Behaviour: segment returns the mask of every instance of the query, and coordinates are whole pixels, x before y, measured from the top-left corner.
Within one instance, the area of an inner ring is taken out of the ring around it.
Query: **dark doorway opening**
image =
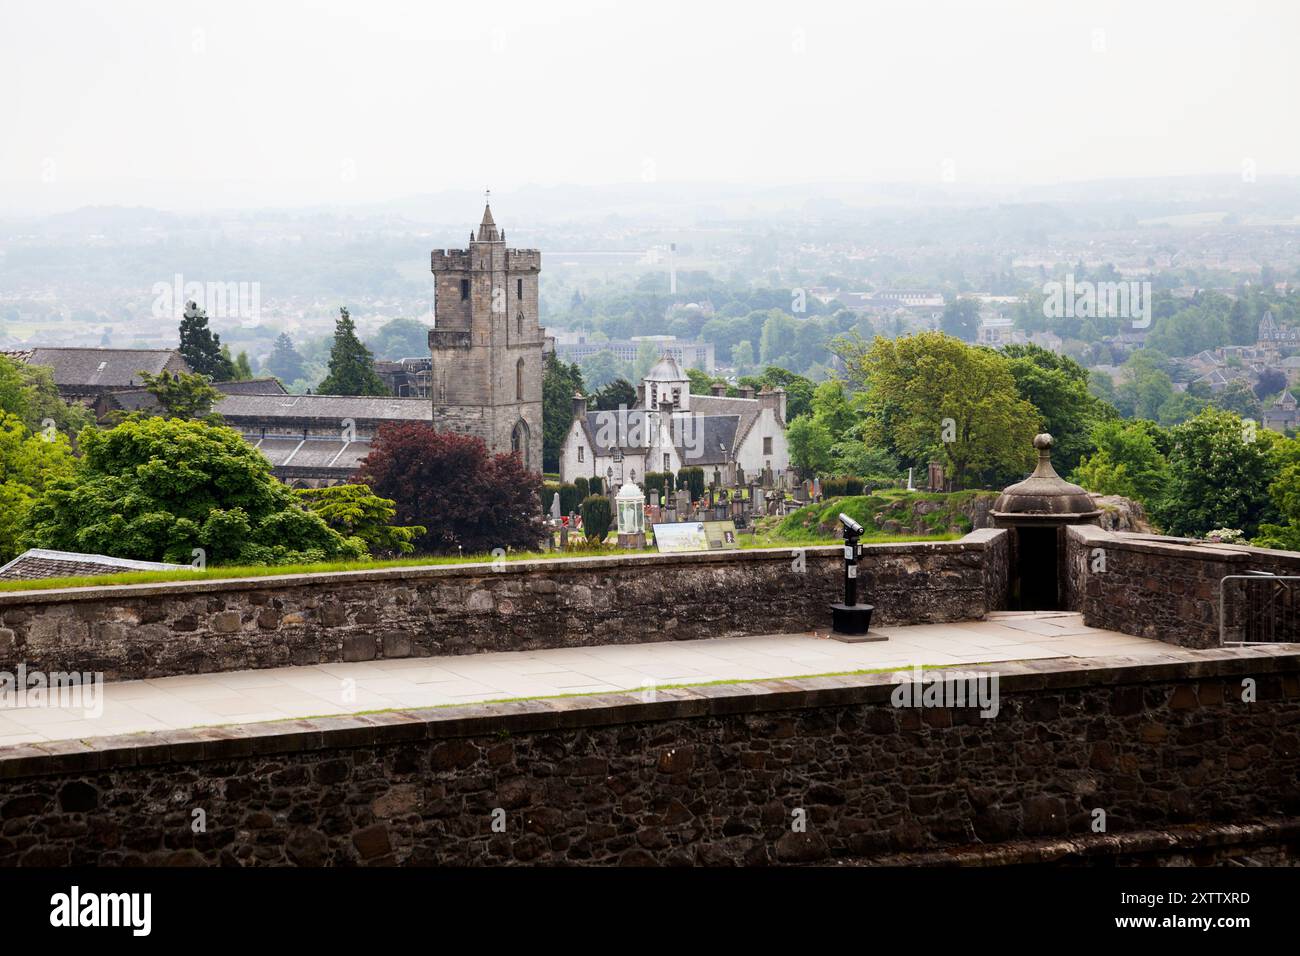
[[[1062,610],[1058,572],[1058,529],[1054,527],[1021,527],[1016,529],[1016,586],[1014,590],[1019,610]]]

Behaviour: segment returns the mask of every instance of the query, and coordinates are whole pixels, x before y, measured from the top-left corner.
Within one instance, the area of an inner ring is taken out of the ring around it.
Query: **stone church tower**
[[[539,322],[538,299],[539,250],[506,248],[504,233],[498,230],[488,205],[476,235],[471,233],[468,249],[432,250],[431,266],[435,279],[435,323],[429,334],[432,364],[433,423],[436,429],[457,431],[482,437],[491,452],[518,451],[528,471],[542,471],[542,397],[544,332]]]

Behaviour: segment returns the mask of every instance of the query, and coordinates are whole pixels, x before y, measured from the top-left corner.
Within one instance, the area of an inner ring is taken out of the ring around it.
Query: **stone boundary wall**
[[[0,593],[0,670],[15,671],[19,663],[47,671],[102,672],[111,680],[332,662],[809,631],[830,624],[828,604],[842,600],[842,545],[679,554],[645,554],[403,568],[255,578]],[[880,623],[931,623],[978,619],[1005,605],[1007,543],[1004,531],[984,530],[957,541],[868,545],[859,569]]]
[[[1300,809],[1300,653],[1278,647],[1193,650],[1170,647],[1167,664],[1135,665],[1124,658],[1014,662],[981,669],[999,675],[999,713],[983,719],[975,709],[894,707],[894,675],[871,674],[672,689],[647,702],[630,693],[211,728],[0,749],[0,865],[258,864],[750,864],[864,861],[901,853],[962,852],[1021,841],[1091,839],[1096,808],[1106,811],[1106,834],[1138,834],[1183,825],[1258,824],[1282,841]],[[1255,700],[1243,701],[1244,679],[1255,681]],[[193,833],[195,810],[203,810],[207,829]],[[795,831],[800,810],[807,829]]]
[[[1187,647],[1208,648],[1220,645],[1220,582],[1224,576],[1256,571],[1285,575],[1300,575],[1300,553],[1241,546],[1211,545],[1158,536],[1107,532],[1093,526],[1077,525],[1067,529],[1067,581],[1068,607],[1082,611],[1086,625],[1137,635]],[[1105,571],[1092,571],[1096,549],[1101,549]],[[1292,639],[1300,641],[1299,632]]]

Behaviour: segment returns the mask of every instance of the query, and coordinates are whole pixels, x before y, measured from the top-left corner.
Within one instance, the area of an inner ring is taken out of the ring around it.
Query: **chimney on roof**
[[[771,388],[766,386],[757,393],[761,408],[769,408],[773,410],[778,420],[784,422],[786,413],[786,392],[783,387]]]
[[[579,392],[575,391],[573,398],[573,413],[575,419],[580,419],[586,416],[587,412],[587,398]]]
[[[748,385],[742,385],[739,389],[741,398],[748,399],[753,399],[755,396],[755,392],[753,387]]]
[[[712,395],[716,397],[725,397],[727,389],[727,385],[724,383],[718,383],[714,382],[710,387]]]

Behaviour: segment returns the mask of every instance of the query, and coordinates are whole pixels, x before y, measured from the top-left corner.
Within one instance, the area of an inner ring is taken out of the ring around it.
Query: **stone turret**
[[[1036,436],[1033,443],[1038,450],[1038,463],[1034,471],[1028,478],[1005,489],[996,501],[990,514],[998,526],[1012,526],[1019,523],[1062,524],[1095,523],[1100,514],[1087,491],[1077,485],[1067,482],[1058,475],[1051,463],[1051,451],[1054,441],[1050,434],[1043,433]]]
[[[994,526],[1010,530],[1010,560],[1007,601],[1010,608],[1017,610],[1065,610],[1067,589],[1066,578],[1067,528],[1077,524],[1098,524],[1101,513],[1086,490],[1061,478],[1051,464],[1052,435],[1044,433],[1035,436],[1034,445],[1038,450],[1038,465],[1028,478],[1006,488],[996,501],[990,513]]]

